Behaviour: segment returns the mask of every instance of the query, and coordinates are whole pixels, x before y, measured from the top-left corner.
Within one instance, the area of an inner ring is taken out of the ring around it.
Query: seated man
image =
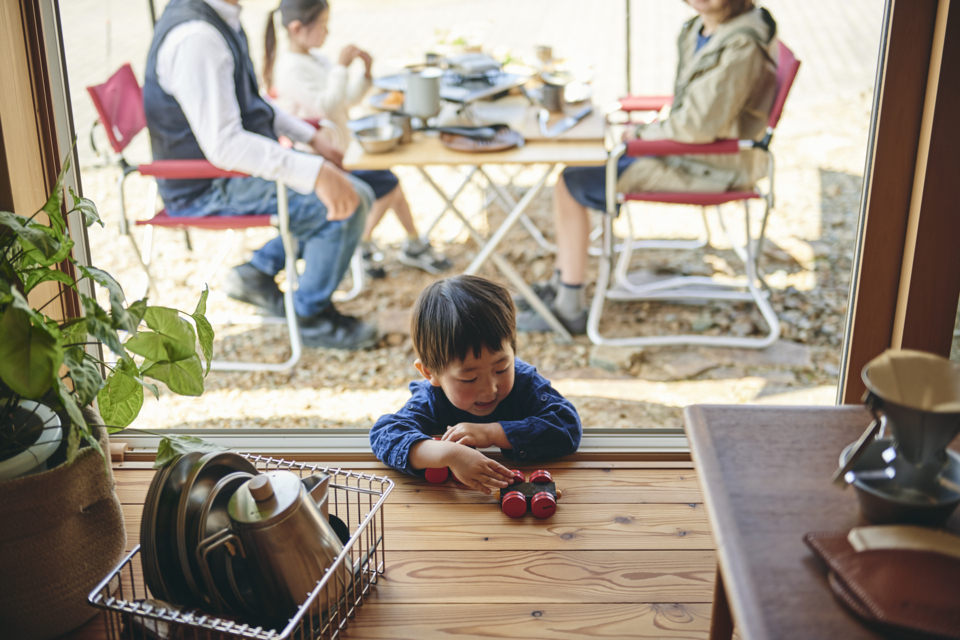
[[[699,15],[685,24],[679,36],[679,55],[673,104],[667,119],[636,127],[633,136],[648,140],[668,139],[683,143],[709,143],[721,138],[759,139],[764,133],[776,92],[776,24],[768,10],[754,6],[753,0],[685,0]],[[533,286],[570,333],[581,334],[586,330],[588,310],[583,290],[590,233],[589,209],[606,210],[605,167],[571,167],[564,170],[554,190],[554,212],[557,241],[556,273],[551,281]],[[748,189],[767,172],[767,160],[762,151],[744,149],[735,155],[712,155],[621,158],[618,167],[618,190],[622,192],[662,191],[701,192]],[[548,323],[519,299],[518,331],[550,331]]]
[[[303,341],[307,346],[352,349],[372,346],[377,340],[376,326],[338,313],[330,298],[349,266],[374,197],[368,186],[335,166],[343,157],[326,145],[311,126],[268,104],[259,94],[253,65],[239,18],[239,0],[171,0],[158,22],[148,56],[143,93],[147,121],[155,160],[206,159],[219,168],[247,173],[253,177],[157,181],[160,194],[171,216],[241,215],[270,213],[277,210],[277,178],[289,186],[290,230],[299,242],[299,250],[306,263],[294,300]],[[275,315],[283,315],[282,296],[274,278],[286,263],[282,242],[279,236],[254,253],[253,260],[230,271],[224,285],[229,296],[258,306]],[[306,154],[281,147],[276,138],[281,135],[309,144],[319,155]]]

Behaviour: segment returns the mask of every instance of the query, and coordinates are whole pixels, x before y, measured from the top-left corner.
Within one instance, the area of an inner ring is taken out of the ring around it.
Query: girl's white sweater
[[[278,55],[274,76],[278,104],[300,118],[325,118],[336,126],[330,141],[343,151],[348,146],[350,138],[347,124],[349,117],[349,108],[360,102],[372,84],[362,72],[351,74],[347,67],[332,62],[318,53],[303,54],[286,51]]]

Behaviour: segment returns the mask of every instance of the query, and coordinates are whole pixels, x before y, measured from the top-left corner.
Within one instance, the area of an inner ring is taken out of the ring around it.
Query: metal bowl
[[[856,463],[853,471],[881,470],[889,465],[895,472],[895,477],[876,480],[865,480],[857,479],[853,483],[863,516],[873,524],[912,524],[936,527],[943,526],[960,503],[960,494],[940,485],[937,479],[938,475],[954,482],[960,482],[960,455],[948,450],[948,461],[945,467],[935,466],[915,466],[900,454],[888,463],[882,453],[893,445],[893,438],[882,438],[869,443],[865,452]],[[845,463],[853,448],[853,443],[843,450],[840,457],[841,465]]]
[[[403,130],[399,127],[395,125],[388,124],[360,130],[355,132],[355,135],[363,149],[368,153],[385,153],[395,148],[398,144],[403,134]]]

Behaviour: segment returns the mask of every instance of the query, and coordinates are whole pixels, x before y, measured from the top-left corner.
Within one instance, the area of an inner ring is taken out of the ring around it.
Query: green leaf
[[[57,377],[57,383],[54,389],[70,419],[72,424],[71,431],[76,431],[83,435],[102,456],[103,452],[100,446],[83,416],[74,396],[61,379]],[[68,445],[68,461],[72,461],[72,456],[75,456],[76,450],[71,453],[72,443]]]
[[[212,363],[213,351],[214,332],[212,326],[205,316],[206,308],[206,302],[209,292],[209,287],[205,286],[197,306],[194,312],[191,316],[194,320],[196,327],[197,335],[206,364],[204,376],[208,375]]]
[[[4,336],[0,343],[0,379],[16,393],[30,399],[39,399],[51,388],[64,357],[61,345],[45,328],[39,329],[31,323],[29,314],[16,306],[11,305],[0,320],[0,335]]]
[[[165,383],[174,393],[186,396],[200,396],[204,391],[202,367],[200,359],[195,353],[191,358],[168,362],[157,362],[142,370],[142,375],[151,377]]]
[[[196,353],[196,335],[192,325],[180,317],[177,310],[164,307],[149,307],[144,315],[144,319],[148,327],[164,337],[168,351],[172,356],[169,360],[175,360],[188,357]]]
[[[205,453],[226,450],[224,447],[208,442],[196,437],[176,434],[170,434],[163,437],[160,441],[153,469],[159,469],[167,466],[182,455],[193,452]]]
[[[116,355],[124,355],[124,347],[117,334],[117,330],[113,328],[111,319],[95,300],[80,293],[80,297],[84,307],[86,324],[88,333],[105,344]]]
[[[28,300],[15,288],[10,291],[11,299],[11,307],[19,309],[27,313],[34,327],[45,332],[55,341],[62,344],[62,333],[59,328],[58,323],[32,308]]]
[[[66,350],[64,354],[64,364],[68,367],[70,377],[73,382],[74,390],[81,406],[86,406],[90,404],[104,385],[104,381],[99,368],[93,361],[86,357],[84,350],[78,346]]]
[[[143,388],[137,380],[139,373],[135,364],[130,360],[121,360],[108,377],[106,383],[97,396],[99,410],[104,422],[112,427],[122,428],[131,424],[140,412],[144,399]]]
[[[94,267],[78,266],[82,273],[108,290],[111,309],[112,324],[115,329],[120,329],[135,334],[139,319],[130,315],[124,306],[125,297],[121,286],[110,274]]]
[[[42,211],[46,213],[51,221],[51,227],[57,231],[61,237],[66,231],[66,226],[61,211],[63,200],[63,187],[64,177],[69,168],[70,162],[70,158],[68,155],[65,159],[55,185],[47,201],[42,208]]]
[[[72,210],[80,213],[84,216],[85,225],[89,228],[93,223],[97,223],[104,228],[104,224],[100,217],[96,206],[91,200],[78,196],[72,188],[67,189],[74,200]]]
[[[72,288],[76,289],[76,282],[71,276],[61,271],[47,267],[38,267],[24,270],[21,272],[26,275],[26,280],[24,283],[24,289],[27,294],[38,285],[43,282],[53,280],[64,284]]]
[[[137,326],[142,321],[147,309],[147,299],[141,299],[131,304],[127,308],[127,312],[135,319]]]
[[[35,222],[28,221],[28,219],[10,212],[0,211],[0,224],[9,228],[18,238],[22,247],[29,253],[39,253],[45,258],[56,256],[62,247],[60,242],[54,237],[48,228]]]
[[[161,307],[148,307],[144,319],[153,332],[141,331],[124,343],[129,351],[155,362],[174,362],[191,358],[196,356],[196,337],[192,324],[179,317],[177,310]]]
[[[29,243],[25,243],[21,238],[21,243],[26,250],[22,258],[22,266],[26,267],[34,265],[41,266],[49,266],[61,262],[69,257],[74,246],[74,242],[68,237],[64,236],[57,245],[57,251],[50,255],[34,247]]]

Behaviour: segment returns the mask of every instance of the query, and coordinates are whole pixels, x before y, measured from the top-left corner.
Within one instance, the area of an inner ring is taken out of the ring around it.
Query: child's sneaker
[[[361,253],[364,270],[367,276],[372,279],[380,279],[385,278],[386,272],[380,263],[383,261],[383,255],[373,241],[362,242]]]
[[[400,262],[409,266],[417,267],[434,275],[438,275],[452,267],[452,262],[444,256],[433,249],[429,243],[425,243],[419,239],[407,240],[403,243],[402,250],[398,258]]]

